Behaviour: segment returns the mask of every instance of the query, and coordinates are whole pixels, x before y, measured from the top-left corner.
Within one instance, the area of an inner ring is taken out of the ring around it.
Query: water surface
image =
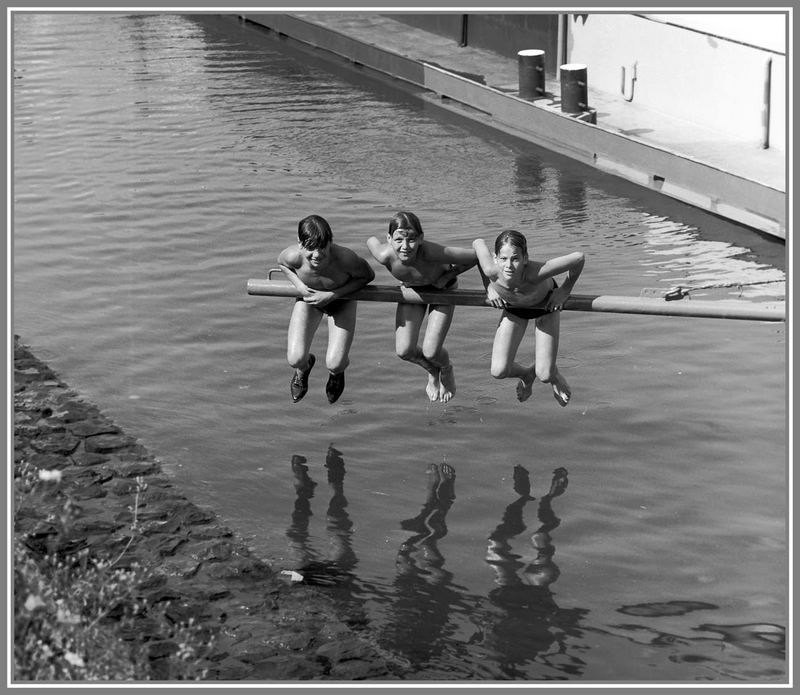
[[[318,212],[330,220],[336,239],[367,256],[366,237],[383,233],[396,209],[414,210],[431,239],[462,246],[511,226],[525,232],[537,258],[582,249],[588,259],[576,293],[634,295],[679,284],[698,288],[696,299],[783,300],[784,244],[448,114],[396,87],[301,51],[238,21],[210,16],[43,13],[13,17],[13,330],[72,385],[145,443],[195,501],[214,510],[276,569],[300,569],[310,581],[329,586],[361,630],[414,668],[421,678],[673,682],[783,681],[787,672],[780,636],[787,623],[787,476],[785,325],[772,323],[564,312],[559,365],[574,390],[571,404],[562,410],[542,383],[524,406],[516,402],[513,382],[491,380],[488,368],[496,311],[459,307],[448,340],[459,389],[448,405],[427,403],[424,372],[393,356],[393,306],[362,302],[344,397],[331,407],[324,397],[324,369],[314,369],[307,398],[292,405],[284,340],[292,299],[247,296],[246,280],[265,276],[305,215]],[[477,273],[463,276],[461,287],[480,287]],[[380,284],[393,280],[373,263]],[[324,354],[325,328],[313,348]],[[519,353],[533,355],[530,335]]]

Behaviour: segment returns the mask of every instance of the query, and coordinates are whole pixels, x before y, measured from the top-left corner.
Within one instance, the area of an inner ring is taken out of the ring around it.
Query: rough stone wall
[[[35,557],[53,553],[64,556],[87,550],[91,558],[122,558],[118,566],[139,566],[151,569],[149,580],[139,588],[148,605],[168,604],[167,615],[177,623],[192,619],[215,638],[206,665],[209,680],[241,681],[333,680],[346,681],[402,678],[400,663],[368,641],[366,634],[355,629],[364,618],[347,616],[320,587],[288,582],[248,551],[245,545],[209,511],[199,508],[178,491],[145,448],[69,387],[14,336],[14,464],[16,477],[24,467],[60,472],[60,483],[48,483],[51,491],[36,497],[36,505],[21,504],[14,518],[14,533]],[[165,675],[160,667],[174,645],[163,644],[153,633],[149,651],[150,670],[156,680]],[[75,517],[68,536],[58,532],[52,520],[69,497]],[[141,615],[139,637],[148,642],[151,628],[146,615]],[[136,532],[132,528],[135,492],[146,484],[137,507]]]

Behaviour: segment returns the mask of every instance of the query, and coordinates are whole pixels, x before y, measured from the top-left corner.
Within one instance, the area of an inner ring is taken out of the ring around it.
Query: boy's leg
[[[326,389],[326,393],[330,403],[334,403],[344,390],[344,372],[349,364],[349,352],[354,336],[357,311],[357,301],[353,300],[340,301],[328,317],[328,347],[326,357],[326,365],[330,373]]]
[[[309,354],[311,344],[316,331],[322,318],[322,313],[310,305],[302,301],[296,301],[291,316],[287,333],[287,360],[289,365],[299,370],[304,370],[308,368]]]
[[[295,370],[290,386],[291,394],[294,402],[301,400],[307,392],[307,383],[308,375],[314,363],[314,356],[310,354],[310,347],[314,336],[322,317],[322,312],[302,301],[297,301],[294,306],[287,331],[287,361]]]
[[[438,400],[446,403],[455,395],[456,387],[452,365],[447,351],[443,345],[451,324],[455,307],[451,305],[432,305],[428,316],[426,330],[422,348],[423,355],[434,367],[439,369],[439,379]]]
[[[396,315],[396,331],[395,335],[396,341],[396,354],[402,359],[419,365],[428,372],[428,382],[426,388],[426,392],[431,402],[439,399],[439,368],[428,360],[424,355],[418,344],[420,329],[425,316],[426,309],[425,305],[404,304],[397,304]]]
[[[494,378],[516,378],[520,380],[516,388],[518,400],[523,401],[530,397],[535,375],[534,366],[524,367],[515,361],[516,353],[524,336],[528,321],[519,317],[503,312],[497,328],[493,344],[490,372]]]
[[[552,312],[536,320],[535,335],[536,375],[542,382],[550,384],[553,390],[554,396],[561,406],[566,406],[570,399],[571,393],[570,387],[557,368],[556,363],[559,342],[560,320],[560,312]]]

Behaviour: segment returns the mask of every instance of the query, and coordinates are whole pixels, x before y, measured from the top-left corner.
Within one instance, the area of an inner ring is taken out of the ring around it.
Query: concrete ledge
[[[445,98],[440,105],[448,109],[447,98],[469,107],[459,113],[639,185],[778,238],[785,239],[787,208],[785,191],[751,180],[677,152],[645,142],[562,112],[556,102],[547,98],[528,101],[512,94],[467,78],[450,70],[400,54],[362,39],[355,39],[335,30],[286,14],[255,13],[247,15],[246,19],[305,44],[328,51],[349,61],[404,81]]]

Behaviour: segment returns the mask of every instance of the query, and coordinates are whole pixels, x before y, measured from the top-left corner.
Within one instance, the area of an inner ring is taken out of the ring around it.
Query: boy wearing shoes
[[[349,353],[355,330],[357,301],[344,297],[373,281],[374,273],[367,261],[348,248],[334,243],[331,228],[325,219],[317,215],[311,215],[298,222],[298,243],[283,250],[277,260],[285,276],[301,293],[293,308],[288,330],[287,361],[295,370],[290,385],[292,400],[296,403],[304,397],[308,389],[308,378],[316,360],[310,349],[313,338],[324,315],[328,317],[328,346],[325,365],[330,372],[325,391],[329,402],[335,404],[345,387],[344,372],[349,363]]]

